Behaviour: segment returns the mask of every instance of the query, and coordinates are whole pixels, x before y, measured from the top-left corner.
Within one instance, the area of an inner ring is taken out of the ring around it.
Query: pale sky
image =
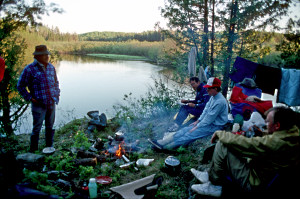
[[[77,34],[95,31],[104,31],[127,32],[141,32],[149,30],[154,30],[154,26],[156,22],[160,21],[162,26],[165,27],[166,21],[161,17],[159,7],[163,7],[164,3],[164,0],[83,0],[45,0],[45,3],[49,5],[52,2],[58,4],[60,8],[64,8],[65,12],[61,14],[50,14],[50,16],[44,16],[42,22],[45,25],[49,27],[58,27],[61,32],[78,33]]]
[[[50,16],[44,16],[42,22],[45,25],[49,27],[58,27],[61,32],[77,33],[78,34],[89,32],[98,31],[130,32],[141,32],[150,30],[154,30],[154,26],[156,22],[160,22],[161,26],[165,28],[166,26],[166,21],[162,16],[161,18],[159,7],[164,7],[164,0],[44,0],[48,5],[52,2],[58,4],[60,8],[64,8],[65,12],[61,14],[50,14]],[[290,10],[290,15],[293,16],[298,15],[299,19],[300,3],[297,3],[297,6]],[[280,20],[280,24],[285,25],[287,20],[285,19]],[[292,1],[295,2],[299,2],[296,0]]]

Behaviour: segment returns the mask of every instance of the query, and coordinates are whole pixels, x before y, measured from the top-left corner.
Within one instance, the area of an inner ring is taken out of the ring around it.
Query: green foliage
[[[81,148],[79,147],[84,147],[82,148],[87,149],[91,147],[91,143],[89,143],[88,139],[84,132],[80,130],[78,131],[77,131],[74,137],[74,147]]]
[[[284,67],[289,68],[300,68],[300,34],[293,34],[289,33],[291,34],[284,34],[284,39],[280,44],[276,46],[277,50],[283,51],[282,52],[280,56],[284,61]]]
[[[178,153],[186,153],[187,151],[188,150],[184,147],[180,146],[177,150]]]
[[[223,72],[217,75],[223,79],[222,83],[223,93],[226,96],[229,79],[228,74],[236,56],[241,56],[245,58],[249,58],[254,61],[267,55],[271,52],[272,47],[261,45],[270,38],[270,33],[259,32],[268,26],[278,30],[279,19],[288,13],[288,8],[294,5],[291,1],[261,0],[239,1],[225,1],[221,0],[209,1],[195,1],[167,0],[161,11],[162,16],[167,19],[172,30],[160,30],[165,34],[176,42],[181,54],[186,54],[193,45],[198,49],[198,57],[202,57],[198,64],[205,66],[207,62],[210,67],[218,66],[218,70]],[[219,33],[213,31],[217,27],[212,27],[212,31],[208,32],[208,26],[217,26]],[[216,11],[211,12],[211,18],[207,13],[208,8],[212,8]],[[210,35],[210,49],[208,49],[208,34]],[[296,56],[293,57],[288,55],[291,59],[295,59]],[[214,52],[208,56],[207,52]],[[297,23],[292,21],[289,24]]]
[[[81,34],[79,35],[79,39],[82,41],[101,41],[118,42],[122,42],[132,40],[136,40],[141,42],[146,41],[152,42],[155,41],[163,41],[164,39],[164,37],[160,32],[156,31],[145,31],[147,32],[138,33],[134,33],[114,32],[92,32]]]
[[[29,29],[29,31],[34,33],[38,35],[39,36],[44,38],[44,40],[49,41],[66,41],[70,42],[75,41],[75,42],[79,40],[78,35],[75,33],[61,33],[58,27],[53,28],[55,27],[50,28],[46,26],[39,26],[34,29]]]
[[[48,46],[52,49],[56,49],[60,53],[83,54],[107,54],[128,55],[145,57],[152,61],[157,62],[164,63],[163,56],[161,52],[165,47],[165,42],[149,42],[147,41],[141,42],[134,40],[131,41],[121,42],[93,42],[89,41],[69,42],[48,42]]]
[[[94,168],[91,166],[85,166],[79,165],[78,170],[79,175],[80,179],[88,179],[92,177],[95,177],[94,172]]]
[[[173,109],[178,107],[177,101],[183,97],[187,93],[181,88],[174,85],[174,90],[168,87],[166,82],[162,79],[156,80],[155,78],[154,82],[154,86],[149,87],[149,91],[143,96],[139,99],[133,98],[131,96],[131,92],[129,95],[125,95],[123,99],[127,105],[118,104],[114,106],[116,113],[116,117],[120,118],[124,121],[128,117],[133,118],[146,118],[166,112],[172,111]]]
[[[41,184],[37,186],[37,189],[48,194],[53,195],[57,195],[61,194],[61,189],[59,187],[51,185],[43,185]]]
[[[75,156],[73,156],[68,152],[64,151],[57,155],[54,155],[46,157],[45,161],[49,166],[50,169],[53,169],[59,171],[63,171],[61,170],[68,171],[72,171],[75,169],[75,165],[74,162]]]
[[[149,60],[144,57],[140,56],[124,55],[108,54],[88,54],[86,55],[92,56],[104,58],[113,59],[131,60],[139,61],[140,60],[145,61]]]
[[[273,52],[267,55],[263,56],[263,58],[259,59],[258,58],[258,63],[268,66],[279,67],[283,67],[284,65],[284,61],[285,60],[281,59],[280,54],[282,53],[278,52]]]
[[[22,60],[24,56],[24,48],[26,48],[26,45],[23,39],[19,37],[15,34],[11,33],[10,37],[8,37],[0,41],[0,55],[4,58],[6,67],[4,77],[0,84],[0,114],[1,112],[0,121],[1,130],[11,135],[13,131],[17,126],[17,122],[20,117],[24,112],[28,106],[26,102],[22,99],[18,93],[17,88],[17,84],[19,73],[19,68],[22,63]]]
[[[31,171],[27,169],[24,169],[23,172],[25,177],[23,181],[26,182],[28,181],[34,183],[38,185],[45,184],[47,184],[48,176],[46,173],[40,173],[36,171]]]

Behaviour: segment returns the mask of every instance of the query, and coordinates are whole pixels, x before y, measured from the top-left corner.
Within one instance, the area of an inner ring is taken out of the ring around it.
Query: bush
[[[89,149],[91,147],[91,143],[88,142],[88,138],[87,137],[83,131],[79,130],[80,131],[77,131],[74,137],[75,142],[74,143],[74,147],[80,148],[83,147],[85,149]]]

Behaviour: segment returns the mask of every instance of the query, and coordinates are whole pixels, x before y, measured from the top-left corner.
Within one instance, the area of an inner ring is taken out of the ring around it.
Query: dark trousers
[[[228,175],[232,177],[241,187],[243,190],[247,191],[251,191],[251,186],[249,182],[250,169],[248,166],[247,160],[242,158],[238,157],[229,151],[227,147],[222,143],[221,142],[217,142],[214,152],[209,173],[209,178],[212,183],[217,185],[221,185],[224,184],[226,176]]]
[[[182,105],[180,109],[178,114],[175,120],[175,122],[179,125],[181,125],[185,119],[186,119],[189,114],[191,114],[198,118],[202,113],[203,111],[203,109],[202,109],[191,107],[187,105]]]
[[[31,137],[30,151],[32,152],[36,150],[38,150],[39,134],[41,130],[44,120],[45,122],[45,131],[46,147],[52,147],[53,143],[54,130],[53,127],[55,119],[55,104],[51,105],[47,107],[43,105],[31,103],[33,120],[33,128],[32,132]]]

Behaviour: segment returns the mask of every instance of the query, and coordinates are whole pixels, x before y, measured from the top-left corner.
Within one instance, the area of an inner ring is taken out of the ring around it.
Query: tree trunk
[[[225,68],[223,82],[222,86],[223,88],[222,93],[226,99],[227,95],[229,80],[229,72],[232,58],[233,50],[234,37],[236,22],[236,15],[238,7],[238,0],[232,0],[232,6],[230,20],[229,32],[228,36],[227,47],[227,52],[225,62]]]
[[[211,69],[210,71],[212,76],[214,76],[214,48],[215,32],[215,26],[214,28],[215,20],[215,0],[212,0],[212,25],[211,40]]]
[[[209,47],[208,36],[208,0],[205,0],[204,5],[204,29],[203,42],[202,40],[203,46],[203,68],[205,69],[207,67],[208,63],[208,51]]]
[[[244,40],[242,35],[241,42],[241,46],[239,54],[240,58],[242,56],[244,45]]]
[[[9,102],[9,98],[8,87],[8,82],[10,82],[10,78],[9,69],[6,69],[4,75],[3,81],[0,84],[0,91],[2,102],[1,102],[3,106],[1,109],[2,109],[2,114],[3,114],[0,120],[3,126],[3,131],[9,135],[11,135],[13,132],[12,123],[10,117],[10,110],[11,106]]]

